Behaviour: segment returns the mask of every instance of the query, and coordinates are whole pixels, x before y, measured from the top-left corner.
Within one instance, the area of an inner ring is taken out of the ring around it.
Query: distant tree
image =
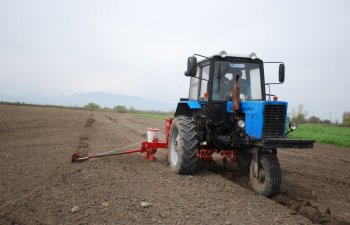
[[[93,102],[89,103],[83,107],[86,109],[93,110],[100,110],[101,108],[99,105]]]
[[[305,115],[303,114],[299,114],[295,117],[294,121],[299,124],[301,124],[305,122],[306,120]]]
[[[297,109],[296,111],[293,109],[290,117],[291,121],[295,122],[299,124],[306,122],[306,118],[308,113],[304,110],[304,106],[301,104],[300,104]]]
[[[309,123],[320,123],[321,121],[321,119],[315,116],[311,116],[308,120]]]
[[[126,113],[127,112],[127,108],[125,106],[121,105],[118,105],[116,106],[112,109],[115,109],[113,110],[119,113]]]
[[[350,128],[350,112],[344,112],[343,115],[343,125],[345,126],[349,126]]]
[[[329,119],[325,119],[321,121],[321,123],[326,124],[331,124],[331,121]]]
[[[129,109],[129,112],[133,113],[137,111],[134,107],[131,106]]]

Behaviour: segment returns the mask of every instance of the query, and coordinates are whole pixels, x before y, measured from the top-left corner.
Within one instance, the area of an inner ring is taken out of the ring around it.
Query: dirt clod
[[[95,119],[91,117],[90,117],[86,120],[85,127],[92,127],[95,121]]]
[[[76,213],[79,209],[79,206],[74,206],[71,210],[72,213]]]
[[[102,205],[104,207],[108,207],[109,206],[109,202],[103,202]]]
[[[153,204],[151,203],[150,203],[143,201],[139,204],[143,207],[149,207]]]

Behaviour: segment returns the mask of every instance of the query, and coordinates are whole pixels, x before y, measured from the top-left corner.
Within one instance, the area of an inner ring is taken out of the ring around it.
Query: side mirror
[[[197,72],[197,58],[193,56],[192,57],[188,57],[187,66],[187,71],[185,73],[186,76],[195,77]]]
[[[285,66],[283,63],[279,65],[279,82],[282,83],[284,82],[285,78]]]

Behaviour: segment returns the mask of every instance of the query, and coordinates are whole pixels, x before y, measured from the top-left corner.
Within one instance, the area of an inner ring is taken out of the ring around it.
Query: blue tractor
[[[196,170],[199,159],[212,159],[210,155],[216,152],[223,155],[224,163],[230,163],[236,161],[241,171],[249,173],[251,186],[256,193],[266,196],[272,196],[279,192],[281,184],[281,170],[277,156],[277,148],[299,149],[306,148],[313,148],[313,140],[295,140],[287,138],[287,134],[297,128],[295,123],[287,123],[287,110],[288,102],[278,101],[276,97],[265,91],[265,87],[271,85],[265,83],[264,70],[264,62],[253,53],[249,55],[228,55],[224,50],[219,54],[209,57],[196,54],[188,58],[186,75],[191,78],[188,98],[180,98],[170,130],[168,160],[171,167],[177,174],[193,174]],[[285,65],[280,62],[273,62],[279,64],[279,82],[283,84],[285,75]],[[196,56],[204,57],[198,63]]]

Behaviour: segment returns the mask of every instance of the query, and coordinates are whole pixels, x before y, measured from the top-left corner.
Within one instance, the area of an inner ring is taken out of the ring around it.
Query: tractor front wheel
[[[181,174],[193,174],[197,167],[197,156],[198,144],[196,128],[194,123],[191,118],[184,116],[179,116],[174,118],[170,131],[169,140],[168,150],[168,154],[167,158],[171,167],[176,173]]]
[[[254,169],[254,162],[253,160],[250,166],[250,179],[251,185],[254,191],[259,194],[264,196],[269,197],[278,193],[280,189],[281,183],[281,169],[276,155],[268,152],[262,152],[259,156],[259,160],[257,174],[255,174]]]

